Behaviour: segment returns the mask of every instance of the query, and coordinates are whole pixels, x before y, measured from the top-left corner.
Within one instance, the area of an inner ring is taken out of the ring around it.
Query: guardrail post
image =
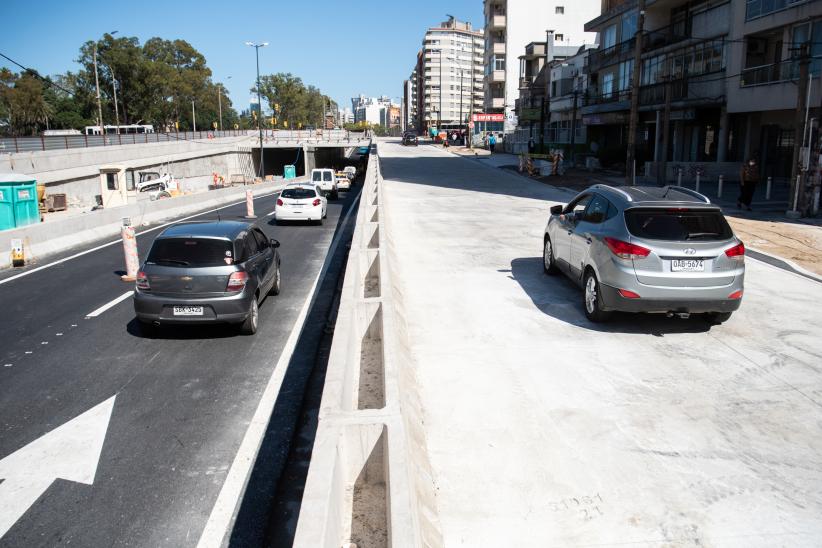
[[[45,140],[43,135],[40,136],[42,149],[44,151],[46,150],[45,145]]]
[[[695,178],[695,188],[696,192],[699,192],[700,190],[700,174],[701,173],[697,172]]]
[[[771,198],[772,186],[772,176],[768,176],[766,186],[766,200],[770,200]]]
[[[719,175],[718,180],[718,187],[717,196],[721,198],[722,196],[724,180],[724,176],[723,175]]]
[[[18,153],[19,153],[19,146],[17,136],[14,136],[15,152]]]
[[[677,179],[677,186],[681,187],[682,185],[682,171],[683,171],[681,167],[678,168]]]

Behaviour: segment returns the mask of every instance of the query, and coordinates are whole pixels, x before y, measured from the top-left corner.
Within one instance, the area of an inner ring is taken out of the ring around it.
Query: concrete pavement
[[[581,292],[566,278],[544,276],[541,264],[542,232],[551,204],[568,200],[569,193],[429,147],[405,148],[394,142],[379,144],[385,192],[383,216],[389,241],[397,251],[393,278],[404,298],[410,355],[418,385],[444,546],[573,546],[606,545],[813,546],[822,538],[822,370],[817,305],[822,299],[822,284],[749,258],[743,306],[726,325],[711,327],[697,318],[686,320],[619,314],[610,324],[593,325],[584,318]]]

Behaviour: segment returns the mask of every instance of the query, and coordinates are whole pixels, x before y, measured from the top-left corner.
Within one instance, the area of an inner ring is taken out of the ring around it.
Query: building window
[[[606,98],[613,96],[613,85],[614,73],[607,73],[603,75],[602,88],[602,96]]]
[[[621,41],[625,41],[634,38],[637,30],[637,12],[632,12],[624,15],[621,24]]]
[[[622,91],[629,89],[631,85],[631,81],[633,69],[633,59],[625,62],[620,63],[619,68],[619,90]]]
[[[555,41],[560,42],[562,42],[564,38],[564,35],[560,33],[556,33],[558,34],[555,34]]]
[[[616,42],[616,25],[612,25],[603,30],[602,35],[602,48],[607,49],[615,46]]]
[[[556,6],[555,9],[555,14],[564,14],[564,6]]]

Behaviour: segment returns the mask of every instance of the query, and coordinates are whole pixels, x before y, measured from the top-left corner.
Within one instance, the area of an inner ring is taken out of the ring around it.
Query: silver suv
[[[683,187],[616,187],[594,185],[578,195],[566,206],[553,206],[544,232],[543,263],[547,275],[561,270],[584,289],[584,307],[586,316],[593,322],[606,321],[613,311],[662,313],[687,317],[693,313],[704,313],[711,323],[723,323],[739,308],[743,293],[745,248],[743,243],[737,238],[718,207],[703,195]]]

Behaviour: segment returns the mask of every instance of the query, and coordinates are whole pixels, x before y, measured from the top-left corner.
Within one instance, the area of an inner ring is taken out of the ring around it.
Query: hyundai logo
[[[688,255],[694,255],[696,252],[696,250],[692,248],[688,248],[684,250],[684,253]]]

